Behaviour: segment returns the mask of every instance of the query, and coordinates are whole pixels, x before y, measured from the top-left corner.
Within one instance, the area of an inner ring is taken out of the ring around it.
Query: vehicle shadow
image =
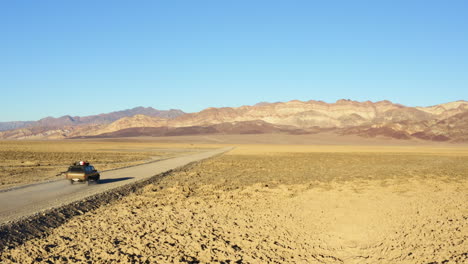
[[[101,179],[99,180],[99,184],[104,184],[109,183],[122,181],[127,180],[133,179],[135,177],[124,177],[120,178],[115,178],[105,179]]]

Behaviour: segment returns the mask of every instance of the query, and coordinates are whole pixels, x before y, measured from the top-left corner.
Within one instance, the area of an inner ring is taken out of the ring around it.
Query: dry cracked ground
[[[87,263],[396,263],[468,263],[468,154],[400,152],[305,152],[297,153],[268,151],[237,151],[199,163],[167,177],[111,204],[73,218],[44,238],[31,240],[20,246],[5,250],[0,256],[3,263]]]
[[[101,171],[136,165],[148,162],[154,160],[167,158],[195,151],[195,146],[191,146],[193,149],[187,148],[187,144],[168,144],[141,142],[121,142],[115,141],[111,142],[101,141],[0,141],[0,190],[22,185],[44,181],[58,180],[63,179],[62,173],[66,170],[71,163],[81,160],[85,160],[89,161],[97,168]]]

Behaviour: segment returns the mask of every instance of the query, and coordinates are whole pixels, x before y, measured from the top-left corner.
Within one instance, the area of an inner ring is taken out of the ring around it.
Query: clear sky
[[[158,109],[178,108],[188,112],[199,111],[207,107],[234,106],[253,104],[263,101],[318,100],[333,102],[342,98],[364,101],[369,100],[376,101],[385,99],[411,106],[425,106],[457,100],[468,100],[468,1],[393,0],[293,1],[218,0],[117,1],[83,1],[14,0],[0,2],[0,121],[25,120],[36,120],[45,116],[86,115],[108,112],[140,106],[151,106]]]

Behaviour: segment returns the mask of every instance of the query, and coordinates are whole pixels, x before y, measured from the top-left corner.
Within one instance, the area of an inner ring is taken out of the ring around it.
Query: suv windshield
[[[84,168],[80,166],[81,167],[75,166],[77,167],[69,167],[69,171],[72,172],[84,172]]]

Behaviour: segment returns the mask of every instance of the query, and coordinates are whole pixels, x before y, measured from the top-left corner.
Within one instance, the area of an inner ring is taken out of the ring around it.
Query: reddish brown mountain
[[[294,127],[274,125],[261,121],[246,121],[242,122],[225,123],[202,126],[176,127],[134,127],[123,129],[113,132],[105,133],[94,136],[90,136],[90,138],[124,137],[147,136],[182,136],[187,135],[210,134],[256,134],[279,133],[288,133],[292,134],[297,133],[308,133],[308,132]]]
[[[348,100],[340,100],[334,103],[327,103],[320,101],[295,101],[272,103],[262,103],[251,106],[215,108],[208,108],[200,112],[180,115],[173,118],[156,117],[145,115],[137,115],[121,118],[111,123],[99,123],[56,127],[44,126],[40,128],[26,128],[1,132],[0,137],[5,138],[54,138],[91,137],[154,136],[164,136],[206,134],[243,134],[280,133],[299,134],[316,133],[324,130],[334,131],[338,134],[346,134],[359,135],[365,137],[383,137],[399,139],[418,139],[440,141],[462,142],[468,140],[468,101],[459,101],[427,107],[408,107],[387,101],[371,102],[360,102]]]
[[[174,109],[166,110],[158,110],[151,107],[137,107],[130,109],[97,115],[85,116],[83,117],[66,115],[58,118],[48,117],[35,121],[28,121],[0,122],[0,131],[10,130],[15,129],[39,127],[46,128],[61,128],[65,126],[72,126],[90,124],[98,125],[101,124],[108,124],[125,117],[131,117],[137,115],[144,115],[154,117],[166,118],[170,119],[184,114],[183,111]]]

